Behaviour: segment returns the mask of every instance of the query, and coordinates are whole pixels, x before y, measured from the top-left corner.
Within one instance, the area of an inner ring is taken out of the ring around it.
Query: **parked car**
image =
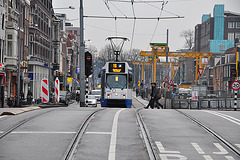
[[[91,95],[95,95],[95,96],[98,102],[99,101],[100,103],[101,94],[101,90],[92,90],[90,94]]]
[[[95,96],[96,95],[89,95],[88,98],[88,105],[93,105],[91,106],[97,107],[97,100]]]
[[[64,103],[65,105],[69,105],[69,100],[70,102],[68,91],[60,91],[59,97],[59,101],[60,103]]]

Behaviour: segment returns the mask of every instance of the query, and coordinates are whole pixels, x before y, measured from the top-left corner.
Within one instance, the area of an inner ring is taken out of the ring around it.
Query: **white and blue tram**
[[[101,106],[104,107],[124,107],[131,108],[132,104],[132,69],[128,64],[127,62],[107,62],[103,68],[102,67],[101,76]]]

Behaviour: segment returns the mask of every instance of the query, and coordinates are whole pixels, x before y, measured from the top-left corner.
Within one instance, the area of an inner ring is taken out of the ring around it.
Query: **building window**
[[[12,57],[12,41],[8,41],[7,46],[8,51],[7,52],[7,56]]]
[[[5,14],[3,14],[2,17],[2,30],[4,30],[4,22],[5,22],[4,18]]]
[[[235,40],[237,37],[240,41],[240,32],[236,32],[238,33],[235,33]]]
[[[228,40],[234,40],[234,33],[228,33]]]
[[[234,28],[234,22],[228,22],[228,28]]]
[[[236,22],[236,28],[240,28],[240,22]]]

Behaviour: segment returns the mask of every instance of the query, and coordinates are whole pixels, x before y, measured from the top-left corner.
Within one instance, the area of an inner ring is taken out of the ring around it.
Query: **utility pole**
[[[84,23],[83,18],[83,0],[80,0],[80,6],[79,10],[80,14],[80,107],[85,107],[85,84],[86,86],[85,81],[85,52],[84,35],[84,30],[83,26],[84,28],[83,21]]]
[[[18,58],[18,83],[17,88],[18,86],[17,91],[17,105],[19,108],[20,102],[20,62],[21,58],[20,60],[21,56],[21,16],[22,18],[21,9],[22,1],[20,0],[19,3],[19,14],[20,12],[19,19],[19,30],[18,35],[19,33],[19,39],[18,44],[19,42]]]

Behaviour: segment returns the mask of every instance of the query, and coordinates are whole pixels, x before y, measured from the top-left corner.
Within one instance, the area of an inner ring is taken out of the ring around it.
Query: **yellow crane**
[[[141,74],[141,81],[143,81],[144,73],[144,65],[152,65],[152,62],[151,61],[147,62],[135,62],[134,60],[133,64],[136,65],[141,65],[142,69]],[[171,77],[171,79],[176,76],[177,70],[174,70],[174,66],[180,67],[179,66],[182,64],[179,62],[168,62],[168,65],[172,64],[171,67],[171,74],[172,72]],[[167,63],[165,62],[157,62],[156,65],[167,65]]]
[[[203,73],[212,55],[212,53],[210,52],[168,52],[168,57],[191,57],[196,58],[196,63],[195,84],[197,84],[197,80],[199,77],[199,71],[198,73],[199,68],[203,69]],[[166,47],[167,47],[166,43],[150,43],[152,50],[150,51],[142,51],[140,52],[140,56],[145,56],[152,57],[153,61],[153,79],[155,83],[156,81],[156,61],[157,57],[166,57]]]

